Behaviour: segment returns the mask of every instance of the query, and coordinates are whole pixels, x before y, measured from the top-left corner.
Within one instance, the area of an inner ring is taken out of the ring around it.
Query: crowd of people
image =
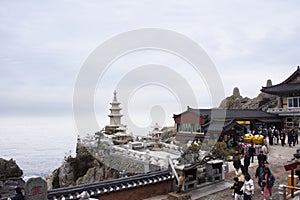
[[[298,138],[298,130],[296,129],[290,128],[292,129],[285,129],[285,128],[280,131],[274,127],[273,128],[269,127],[271,128],[266,129],[268,128],[258,129],[257,135],[258,134],[262,135],[265,137],[263,138],[268,138],[269,142],[269,145],[278,145],[280,142],[282,146],[289,145],[289,147],[295,146],[295,145],[299,143]]]
[[[233,189],[233,195],[235,200],[252,200],[254,193],[254,182],[251,176],[248,172],[248,169],[253,158],[254,157],[253,152],[253,145],[251,145],[245,153],[243,165],[240,159],[234,159],[233,164],[235,171],[234,184],[229,188]],[[266,199],[269,194],[269,199],[272,199],[272,188],[275,182],[275,178],[272,173],[270,169],[265,165],[268,164],[268,148],[266,144],[264,144],[261,149],[261,150],[257,156],[258,166],[256,170],[255,176],[258,180],[258,185],[261,190],[260,190],[263,195],[264,200]]]
[[[289,130],[284,129],[280,131],[274,127],[267,129],[262,129],[258,131],[258,134],[263,135],[265,139],[264,140],[263,144],[260,148],[256,149],[254,144],[249,145],[243,150],[244,158],[243,165],[240,158],[233,160],[233,164],[235,172],[234,184],[229,188],[233,189],[233,196],[235,200],[252,200],[254,195],[254,189],[255,185],[253,179],[253,178],[257,179],[258,186],[262,195],[264,200],[268,199],[266,198],[272,199],[272,189],[275,182],[275,178],[270,169],[267,165],[269,164],[268,160],[269,148],[268,146],[277,145],[287,146],[291,147],[298,144],[298,130],[291,129]],[[258,165],[254,174],[251,176],[248,171],[250,164],[254,162],[255,157],[256,157]],[[255,152],[259,149],[257,153]]]

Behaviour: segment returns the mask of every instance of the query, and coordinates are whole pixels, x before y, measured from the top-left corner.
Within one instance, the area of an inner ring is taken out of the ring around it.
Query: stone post
[[[150,165],[149,167],[150,163],[150,159],[149,150],[147,150],[145,154],[144,167],[144,173],[148,173],[150,170]]]
[[[229,167],[228,162],[224,162],[223,160],[222,169],[222,180],[225,180],[225,173],[226,173],[230,170],[228,169]]]
[[[28,200],[47,200],[47,185],[46,181],[42,178],[40,177],[36,177],[38,178],[31,178],[26,182],[24,192],[25,190],[25,199]]]
[[[170,155],[167,155],[165,159],[165,167],[164,165],[165,169],[168,169],[169,165],[169,163]]]
[[[279,200],[284,200],[284,190],[283,189],[284,185],[282,184],[280,184],[278,188],[279,198]]]

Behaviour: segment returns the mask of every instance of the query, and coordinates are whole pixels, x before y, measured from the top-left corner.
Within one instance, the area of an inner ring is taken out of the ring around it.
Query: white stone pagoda
[[[115,133],[115,130],[122,126],[121,122],[121,118],[123,115],[119,112],[123,109],[120,106],[120,104],[117,99],[117,93],[115,90],[114,93],[113,101],[110,103],[111,107],[109,110],[110,110],[110,114],[108,115],[110,119],[110,124],[105,127],[105,129],[107,133],[112,132],[110,133]]]
[[[162,134],[162,131],[160,131],[160,127],[157,122],[156,124],[155,122],[155,126],[154,124],[153,129],[151,133],[152,137],[152,139],[154,142],[154,146],[152,150],[160,150],[160,138]]]

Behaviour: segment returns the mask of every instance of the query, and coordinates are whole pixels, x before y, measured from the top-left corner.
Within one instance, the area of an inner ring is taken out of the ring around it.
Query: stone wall
[[[110,166],[108,167],[118,171],[123,171],[124,169],[126,173],[133,174],[142,174],[146,172],[152,171],[156,171],[160,169],[160,167],[153,165],[149,164],[149,161],[141,161],[127,157],[122,156],[124,155],[120,155],[114,154],[116,155],[113,155],[102,157],[101,162],[105,163],[105,165]]]

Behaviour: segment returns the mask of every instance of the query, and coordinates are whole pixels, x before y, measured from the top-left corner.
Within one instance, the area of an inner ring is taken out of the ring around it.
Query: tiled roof
[[[204,125],[203,126],[203,131],[206,132],[208,131],[208,129],[212,131],[216,130],[220,130],[222,126],[222,130],[226,132],[227,131],[231,129],[232,127],[236,127],[241,130],[245,129],[244,128],[243,126],[239,124],[234,120],[221,121],[217,120],[213,120],[209,122]]]
[[[133,188],[147,185],[154,184],[173,179],[174,177],[169,170],[164,170],[166,171],[161,171],[144,174],[117,179],[114,179],[101,182],[82,185],[55,189],[48,191],[48,199],[54,200],[73,199],[79,199],[81,192],[86,192],[92,197],[98,197],[102,195],[105,195],[112,192],[117,192],[121,190],[125,190]]]
[[[296,92],[300,92],[300,83],[281,83],[276,85],[268,87],[263,87],[261,90],[261,91],[266,93],[278,95],[282,94],[282,95],[291,93]]]
[[[300,83],[299,81],[295,82],[292,81],[296,79],[294,78],[299,78],[300,74],[300,70],[299,66],[298,66],[296,71],[284,81],[282,83],[275,85],[267,87],[262,87],[261,91],[267,93],[277,95],[285,95],[296,92],[300,92]]]

